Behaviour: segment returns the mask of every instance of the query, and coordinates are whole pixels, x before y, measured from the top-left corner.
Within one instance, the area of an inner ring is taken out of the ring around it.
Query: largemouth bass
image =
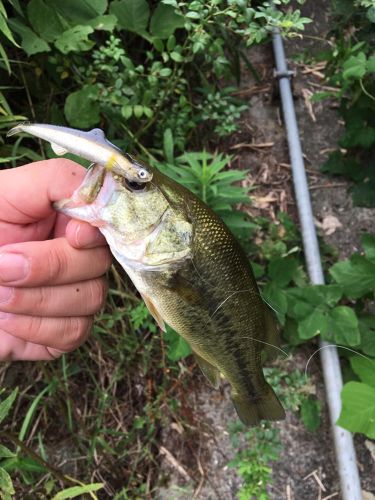
[[[276,324],[272,313],[262,300],[247,257],[226,225],[212,210],[188,190],[155,169],[147,168],[153,179],[148,182],[136,182],[110,169],[101,163],[93,166],[87,173],[83,182],[70,198],[56,203],[54,208],[67,215],[98,227],[105,237],[113,254],[132,280],[161,329],[165,330],[166,322],[189,342],[198,364],[209,381],[217,388],[222,374],[230,383],[233,403],[242,422],[249,425],[257,424],[262,419],[284,419],[284,411],[273,390],[264,378],[261,361],[262,351],[271,351],[278,344]]]

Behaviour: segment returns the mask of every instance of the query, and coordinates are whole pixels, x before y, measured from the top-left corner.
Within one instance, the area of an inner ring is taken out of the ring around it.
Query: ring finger
[[[0,313],[0,330],[13,336],[33,343],[50,347],[64,352],[68,352],[75,349],[85,341],[91,329],[93,321],[92,316],[61,318],[20,315],[9,313]]]

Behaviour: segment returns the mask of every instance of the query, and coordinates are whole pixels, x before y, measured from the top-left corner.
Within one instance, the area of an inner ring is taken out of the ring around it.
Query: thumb
[[[69,197],[81,182],[85,174],[85,169],[76,163],[66,159],[57,158],[25,165],[17,168],[0,171],[0,221],[16,224],[32,224],[55,213],[51,203],[55,201]]]

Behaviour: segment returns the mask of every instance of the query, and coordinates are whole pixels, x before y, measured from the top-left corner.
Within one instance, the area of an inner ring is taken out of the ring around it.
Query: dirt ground
[[[360,235],[364,232],[375,232],[375,210],[353,207],[348,190],[349,185],[344,179],[327,177],[320,172],[320,167],[337,144],[342,128],[334,103],[310,104],[309,96],[324,86],[320,67],[293,62],[293,56],[305,52],[310,54],[325,47],[329,23],[324,0],[315,1],[309,0],[302,8],[303,14],[315,20],[306,31],[307,36],[287,42],[286,47],[291,69],[297,71],[292,85],[317,229],[324,241],[337,249],[339,257],[343,258],[360,249]],[[190,410],[195,416],[195,429],[185,429],[177,424],[164,433],[164,446],[161,456],[166,485],[158,490],[158,499],[165,500],[173,499],[234,500],[241,481],[232,469],[227,467],[228,462],[234,455],[228,432],[228,424],[237,418],[229,398],[227,386],[220,393],[208,387],[202,377],[192,389],[189,399]],[[297,215],[293,192],[288,153],[273,73],[272,47],[264,46],[251,50],[249,57],[262,79],[257,84],[249,73],[244,79],[238,94],[249,101],[249,110],[243,114],[240,132],[230,141],[231,152],[236,155],[236,165],[250,170],[248,184],[258,186],[252,194],[252,212],[273,218],[280,208],[296,220]],[[289,413],[285,421],[275,424],[280,430],[283,447],[279,461],[273,464],[273,483],[269,489],[269,499],[310,500],[341,498],[319,359],[316,355],[309,367],[309,373],[323,407],[321,427],[314,434],[308,431],[295,414]],[[375,499],[375,444],[356,435],[355,442],[364,498],[368,500]],[[302,347],[289,363],[291,369],[303,370],[313,348]]]

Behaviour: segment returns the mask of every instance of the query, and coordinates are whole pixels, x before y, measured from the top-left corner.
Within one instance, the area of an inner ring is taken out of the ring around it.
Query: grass
[[[179,367],[168,360],[162,338],[129,282],[113,267],[110,280],[117,288],[110,291],[105,309],[97,319],[92,337],[83,347],[53,363],[21,363],[4,364],[0,370],[0,385],[6,388],[18,386],[20,390],[16,405],[5,423],[1,437],[5,444],[14,451],[19,459],[17,464],[3,463],[13,478],[17,496],[23,496],[26,490],[32,495],[44,498],[62,488],[79,483],[104,483],[105,496],[117,494],[126,499],[129,492],[149,495],[156,479],[159,449],[158,438],[161,428],[173,415],[178,405],[178,394],[184,385]],[[45,461],[52,467],[45,468]]]

